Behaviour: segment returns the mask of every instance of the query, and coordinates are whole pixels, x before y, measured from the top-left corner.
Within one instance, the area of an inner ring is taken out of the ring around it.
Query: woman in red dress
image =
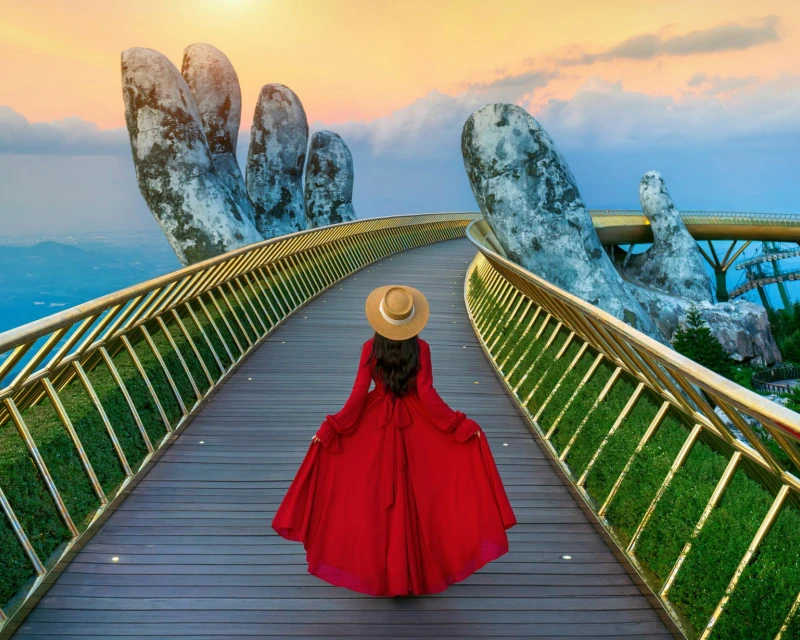
[[[332,584],[377,597],[439,593],[509,551],[506,530],[517,523],[488,444],[478,424],[447,405],[433,388],[429,344],[417,336],[428,318],[428,302],[419,290],[402,286],[383,286],[370,293],[366,303],[367,317],[376,333],[363,346],[357,374],[351,395],[339,413],[325,417],[273,521],[272,528],[284,538],[304,543],[310,573]]]

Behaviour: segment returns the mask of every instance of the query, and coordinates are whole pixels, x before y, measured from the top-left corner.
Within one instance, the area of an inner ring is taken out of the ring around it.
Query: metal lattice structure
[[[707,639],[737,586],[738,582],[784,505],[798,502],[800,482],[758,431],[763,430],[796,468],[800,465],[800,415],[731,382],[664,346],[603,311],[558,288],[504,258],[492,248],[491,233],[485,220],[473,222],[466,233],[479,252],[470,266],[465,285],[465,299],[473,326],[487,355],[512,396],[545,446],[625,555],[680,625],[682,619],[670,602],[670,591],[708,518],[723,497],[736,470],[743,469],[770,489],[774,499],[737,567],[723,595],[698,637]],[[655,582],[637,559],[637,546],[657,506],[694,447],[701,441],[724,454],[730,460],[699,519],[686,537],[683,550],[663,583]],[[655,436],[668,414],[677,415],[686,427],[686,438],[631,536],[621,536],[607,516],[611,504],[642,451]],[[632,409],[645,393],[660,407],[603,500],[599,502],[585,489],[587,480]],[[576,471],[570,466],[570,452],[616,384],[624,377],[634,390],[582,469]],[[577,426],[565,446],[555,447],[553,438],[564,415],[592,381],[603,362],[613,370],[590,409]],[[580,359],[590,354],[593,362],[575,388],[567,389],[565,405],[556,407],[557,417],[547,430],[538,421]],[[565,356],[569,345],[580,347],[559,377],[544,383],[548,369]],[[777,637],[786,631],[800,601],[799,593]],[[531,402],[538,395],[541,404],[532,406]],[[528,344],[520,354],[518,344]]]
[[[14,424],[69,534],[51,557],[40,557],[0,485],[0,508],[27,556],[32,576],[9,610],[0,612],[0,624],[16,614],[56,567],[63,568],[63,559],[98,524],[109,505],[123,497],[130,483],[144,473],[159,450],[180,432],[203,402],[252,349],[308,301],[365,266],[401,250],[462,236],[476,215],[443,213],[359,220],[275,238],[194,265],[0,334],[0,402],[0,425]],[[48,400],[71,441],[100,504],[84,528],[75,522],[48,468],[48,463],[22,414]],[[103,487],[62,398],[65,389],[75,381],[82,387],[103,422],[106,434],[125,476],[123,482],[114,488]],[[108,371],[134,421],[147,455],[133,465],[117,432],[119,427],[109,416],[110,407],[92,383],[93,371],[102,367]],[[131,360],[163,424],[163,437],[154,441],[143,422],[137,402],[130,391],[131,381],[120,374],[116,358],[121,353]],[[158,387],[141,354],[148,353],[168,384]],[[165,409],[167,400],[177,403],[181,410],[177,422],[170,420]],[[190,383],[191,398],[179,389],[178,376]],[[188,366],[193,355],[200,368]]]

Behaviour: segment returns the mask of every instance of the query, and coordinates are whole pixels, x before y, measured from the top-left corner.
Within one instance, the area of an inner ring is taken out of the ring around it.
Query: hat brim
[[[424,328],[429,316],[429,307],[427,299],[419,290],[403,285],[387,285],[375,289],[368,295],[365,306],[366,315],[369,323],[379,335],[392,340],[405,340],[415,336]],[[389,289],[396,286],[401,286],[412,295],[414,308],[414,315],[410,321],[401,325],[396,325],[386,321],[380,311],[380,303]]]

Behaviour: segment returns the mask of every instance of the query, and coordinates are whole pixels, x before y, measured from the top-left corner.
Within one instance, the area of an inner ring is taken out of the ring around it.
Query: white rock
[[[134,164],[140,191],[182,263],[191,264],[261,240],[261,236],[229,192],[215,167],[193,95],[177,68],[163,55],[151,49],[133,48],[122,52],[122,86],[126,120],[132,148]]]
[[[640,182],[639,195],[643,212],[650,222],[654,240],[652,246],[642,253],[630,257],[621,269],[624,277],[630,281],[696,302],[713,302],[711,282],[705,270],[702,257],[695,240],[688,231],[673,203],[661,174],[655,170],[645,174]]]
[[[462,152],[467,173],[478,204],[510,259],[543,278],[613,315],[658,340],[663,338],[648,315],[630,292],[601,245],[569,167],[548,134],[532,116],[516,105],[491,104],[472,114],[465,124],[462,136]]]
[[[254,208],[256,227],[265,238],[275,237],[307,228],[302,179],[308,141],[308,126],[305,112],[299,98],[289,88],[279,84],[269,84],[262,87],[257,103],[252,126],[246,173],[247,190]]]
[[[208,145],[217,171],[240,208],[254,224],[254,211],[247,194],[243,176],[236,158],[236,150],[241,118],[242,102],[238,77],[228,58],[219,50],[208,44],[193,44],[185,49],[181,72],[194,96],[204,128]]]
[[[339,135],[330,131],[321,131],[312,135],[305,175],[305,196],[306,214],[309,228],[350,221],[356,219],[352,201],[354,178],[353,160],[350,150]]]

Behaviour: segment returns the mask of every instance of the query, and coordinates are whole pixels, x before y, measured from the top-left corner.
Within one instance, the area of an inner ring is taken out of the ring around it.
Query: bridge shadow
[[[363,270],[311,302],[257,348],[221,388],[65,570],[20,627],[14,638],[127,638],[225,639],[258,637],[441,638],[450,637],[671,638],[651,606],[587,518],[543,453],[492,372],[470,327],[463,301],[463,278],[475,250],[465,238],[407,251]],[[270,528],[271,519],[324,415],[339,409],[350,392],[362,342],[372,334],[363,312],[364,297],[373,287],[396,282],[420,288],[431,303],[431,318],[422,336],[431,343],[435,384],[445,401],[479,422],[487,434],[519,522],[510,532],[511,552],[463,582],[434,597],[374,599],[331,586],[307,574],[302,546],[279,538]]]

